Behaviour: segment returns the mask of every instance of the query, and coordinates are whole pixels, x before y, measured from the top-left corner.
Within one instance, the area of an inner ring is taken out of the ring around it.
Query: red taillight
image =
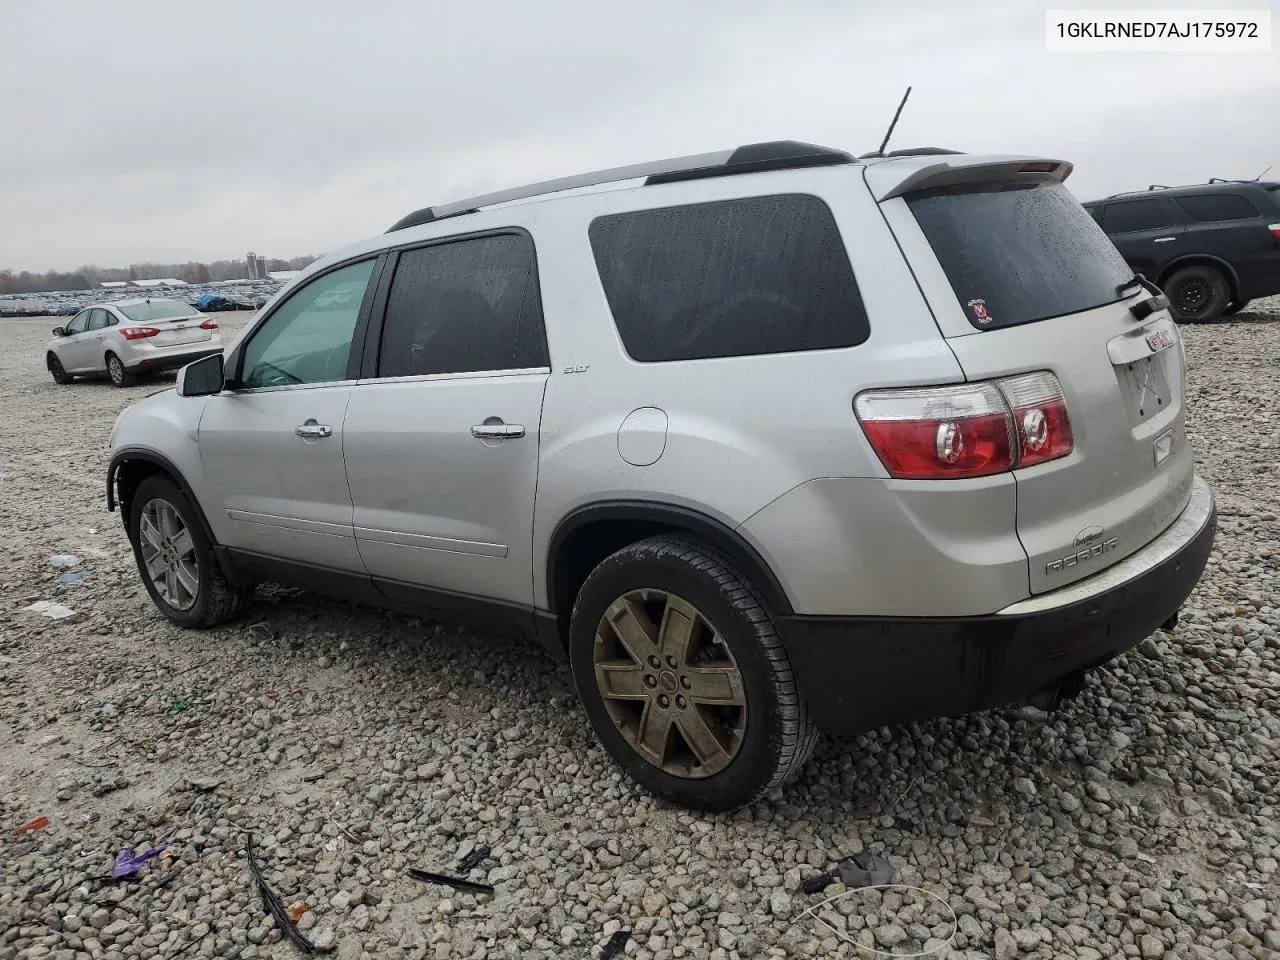
[[[1268,225],[1268,228],[1272,235],[1280,239],[1280,223],[1276,223]]]
[[[1018,467],[1026,467],[1065,456],[1073,450],[1073,436],[1064,398],[1056,377],[1046,371],[1000,380],[998,385],[1011,407],[1019,445]]]
[[[201,329],[212,330],[218,329],[219,326],[216,320],[211,318],[202,322],[199,326]]]
[[[854,406],[866,435],[889,473],[899,479],[929,479],[975,477],[1003,472],[1012,468],[1013,454],[1009,414],[999,391],[987,383],[962,386],[868,392],[859,396]]]
[[[155,327],[125,327],[120,330],[120,334],[127,340],[131,341],[148,338],[158,335],[161,331]]]
[[[901,479],[942,479],[986,476],[1045,462],[1071,453],[1074,438],[1059,381],[1050,373],[1035,373],[987,383],[899,390],[872,391],[859,395],[854,406],[867,438],[891,476]]]

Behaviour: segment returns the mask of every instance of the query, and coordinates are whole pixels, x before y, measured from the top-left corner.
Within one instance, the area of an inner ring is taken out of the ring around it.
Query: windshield
[[[1104,231],[1060,182],[1028,184],[998,183],[936,188],[907,197],[909,205],[971,323],[979,329],[1006,327],[1080,312],[1122,299],[1121,287],[1135,276]]]
[[[163,299],[157,299],[152,301],[116,305],[116,308],[130,320],[136,322],[147,322],[191,316],[199,312],[189,305],[178,301]]]

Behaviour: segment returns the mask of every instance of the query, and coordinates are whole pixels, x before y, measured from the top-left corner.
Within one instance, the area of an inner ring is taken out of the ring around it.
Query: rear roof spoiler
[[[1033,156],[976,156],[963,154],[951,156],[918,156],[866,161],[865,177],[872,194],[878,202],[929,188],[1016,179],[1032,179],[1063,182],[1074,168],[1069,162]]]

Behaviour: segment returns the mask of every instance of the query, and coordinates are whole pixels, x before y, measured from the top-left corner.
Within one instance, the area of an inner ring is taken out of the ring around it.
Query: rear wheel
[[[108,352],[106,358],[107,372],[112,383],[118,387],[126,387],[133,386],[136,382],[136,375],[125,367],[122,361],[113,353]]]
[[[1229,304],[1223,311],[1223,316],[1228,316],[1237,314],[1246,308],[1251,301],[1245,300],[1243,301],[1235,301]]]
[[[748,580],[724,558],[696,540],[665,535],[633,544],[608,557],[586,579],[575,603],[571,625],[571,663],[576,685],[589,719],[604,747],[630,776],[653,793],[682,806],[709,811],[729,810],[747,804],[795,776],[812,751],[817,734],[802,700],[788,659],[765,604]]]
[[[52,353],[47,356],[47,365],[52,377],[56,383],[64,385],[74,382],[74,377],[66,372],[58,357]]]
[[[1200,265],[1193,265],[1179,270],[1169,277],[1163,288],[1169,299],[1172,312],[1178,322],[1191,323],[1212,321],[1223,315],[1230,303],[1230,290],[1226,279],[1220,271],[1212,267]]]
[[[222,574],[194,507],[178,487],[166,477],[154,475],[140,483],[131,500],[129,532],[139,572],[148,593],[159,610],[174,623],[186,627],[210,627],[234,618],[244,610],[250,592],[232,587]]]

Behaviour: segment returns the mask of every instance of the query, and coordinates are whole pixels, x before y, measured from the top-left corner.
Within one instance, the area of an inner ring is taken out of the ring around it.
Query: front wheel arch
[[[220,568],[228,581],[234,585],[244,585],[247,581],[231,564],[219,546],[199,500],[179,469],[163,455],[149,450],[121,450],[114,455],[109,466],[107,480],[107,505],[110,512],[120,507],[121,518],[127,533],[129,529],[133,497],[140,484],[150,476],[161,475],[177,486],[193,508],[205,537],[212,546]]]

